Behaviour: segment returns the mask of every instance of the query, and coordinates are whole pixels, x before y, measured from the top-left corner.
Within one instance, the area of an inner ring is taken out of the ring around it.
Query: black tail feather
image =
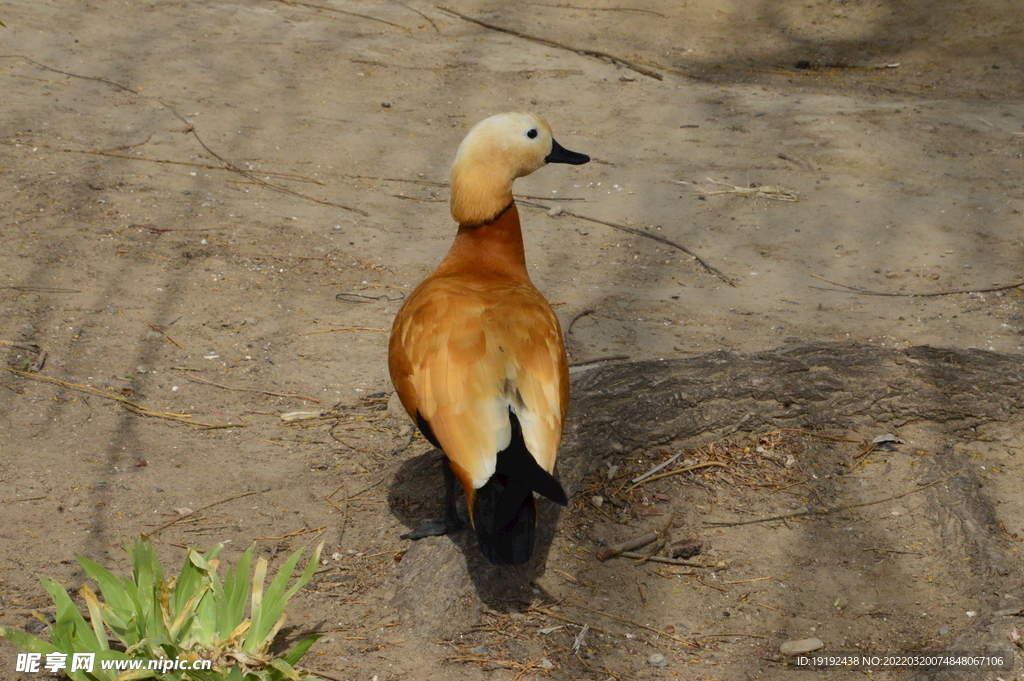
[[[534,491],[563,506],[567,504],[567,497],[560,483],[539,465],[525,445],[520,424],[515,414],[510,411],[512,437],[509,446],[498,454],[495,473],[485,485],[477,490],[473,511],[473,519],[480,547],[486,558],[495,565],[518,565],[527,562],[532,554],[535,536],[536,510],[533,495]]]

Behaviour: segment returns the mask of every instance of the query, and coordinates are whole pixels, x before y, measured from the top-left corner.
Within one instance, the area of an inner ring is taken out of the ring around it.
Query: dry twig
[[[794,191],[775,185],[757,185],[745,187],[737,186],[710,178],[705,178],[713,184],[729,187],[729,190],[702,192],[707,195],[738,194],[788,202],[798,202],[798,196]],[[674,184],[687,185],[695,184],[687,181],[675,181]]]
[[[218,505],[237,499],[269,491],[269,486],[258,490],[240,493],[222,499],[206,505],[194,511],[184,514],[161,525],[149,532],[149,536],[152,536],[171,526],[194,516],[203,511]]]
[[[833,285],[841,287],[862,295],[867,295],[893,297],[931,297],[964,294],[995,292],[1024,287],[1024,280],[1012,284],[976,289],[954,290],[922,293],[918,292],[883,292],[870,290],[860,286],[845,285],[812,273],[812,277]],[[810,288],[821,290],[831,290],[826,288],[811,286]]]
[[[76,384],[37,374],[18,370],[7,367],[0,367],[12,373],[34,379],[57,384],[75,390],[93,393],[122,403],[127,409],[139,415],[166,419],[181,422],[190,425],[213,429],[234,428],[247,427],[245,423],[221,425],[194,421],[190,414],[179,414],[167,412],[158,412],[142,406],[128,399],[86,385]]]
[[[649,557],[642,553],[630,551],[624,551],[617,555],[624,557],[635,559],[643,559],[645,558],[651,562],[707,569],[712,569],[718,566],[695,563],[685,559],[676,559],[654,555]]]
[[[449,8],[438,6],[438,9],[485,28],[507,34],[544,45],[569,51],[579,54],[590,56],[622,65],[636,72],[660,81],[664,79],[660,73],[642,66],[632,61],[602,51],[583,48],[574,47],[555,41],[530,35],[516,30],[502,27],[467,16]]]
[[[369,327],[338,327],[333,329],[320,330],[295,334],[297,336],[304,336],[341,331],[365,331],[388,332],[388,330],[383,328]]]
[[[406,27],[381,19],[366,15],[338,9],[326,6],[303,2],[296,0],[274,0],[290,6],[300,6],[318,10],[356,17],[384,24],[407,31],[411,30]]]
[[[693,251],[686,247],[664,237],[641,230],[611,222],[586,216],[568,211],[562,211],[559,215],[565,215],[604,225],[662,243],[682,251],[695,259],[704,268],[732,287],[736,286],[735,282],[719,270],[709,264]],[[547,210],[552,207],[527,201],[519,201],[520,204],[530,207]]]
[[[272,396],[301,399],[320,404],[320,400],[312,397],[296,393],[282,393],[257,389],[238,388],[222,385],[201,377],[186,376],[186,379],[192,382],[201,383],[231,391],[246,392],[261,394]]]
[[[259,178],[253,173],[242,169],[213,151],[199,136],[195,129],[193,124],[180,114],[171,106],[162,100],[157,100],[187,126],[185,132],[192,135],[200,145],[212,156],[224,164],[220,169],[237,173],[262,186],[269,189],[312,201],[324,205],[328,205],[359,214],[365,217],[370,215],[364,211],[341,204],[320,199],[294,191],[283,186],[269,183]]]
[[[0,55],[0,59],[21,59],[45,70],[76,78],[101,82],[115,87],[126,92],[135,92],[133,89],[119,83],[101,78],[90,76],[85,76],[56,69],[45,65],[22,55],[13,54],[15,55]]]
[[[578,608],[613,619],[621,621],[640,628],[645,629],[689,647],[700,647],[691,642],[680,638],[660,630],[624,617],[591,608],[572,601],[566,601],[566,605]]]
[[[733,522],[704,522],[706,526],[725,527],[732,527],[809,516],[821,516],[843,511],[889,502],[924,490],[949,479],[962,471],[962,468],[954,472],[911,490],[894,496],[867,502],[804,511],[747,521]]]
[[[641,485],[658,479],[675,475],[699,469],[710,467],[720,467],[727,468],[729,464],[715,461],[710,461],[697,464],[650,476],[636,482],[624,491],[628,492]]]
[[[185,348],[179,343],[169,336],[163,329],[156,325],[151,322],[147,322],[147,325],[153,330],[159,333],[169,342],[177,346],[177,347],[185,352]]]
[[[654,532],[649,532],[641,536],[602,550],[598,551],[596,555],[599,560],[603,561],[628,551],[644,547],[658,539],[658,533]]]

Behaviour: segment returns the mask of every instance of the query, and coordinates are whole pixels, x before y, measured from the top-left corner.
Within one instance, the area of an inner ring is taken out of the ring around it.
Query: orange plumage
[[[502,114],[477,124],[461,145],[452,172],[452,214],[460,224],[456,238],[445,260],[410,295],[395,318],[389,349],[389,370],[402,404],[430,440],[443,451],[447,461],[448,499],[445,519],[427,522],[412,538],[446,533],[461,526],[452,496],[453,474],[465,493],[470,516],[484,554],[495,564],[525,563],[532,550],[535,519],[533,491],[565,504],[565,493],[552,475],[569,398],[568,367],[558,319],[527,273],[519,215],[511,194],[512,181],[550,162],[584,163],[590,158],[561,149],[542,120],[529,114]]]

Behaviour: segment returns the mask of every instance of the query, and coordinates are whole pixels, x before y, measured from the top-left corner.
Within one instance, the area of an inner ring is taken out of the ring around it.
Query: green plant
[[[76,556],[86,573],[98,583],[103,601],[85,584],[78,590],[90,613],[88,623],[57,580],[40,578],[56,607],[55,621],[50,626],[50,642],[15,628],[0,626],[0,634],[31,653],[47,654],[97,653],[92,671],[63,669],[73,681],[128,681],[132,679],[159,679],[163,681],[283,681],[303,678],[306,674],[294,666],[320,635],[308,635],[280,657],[273,656],[268,649],[285,621],[285,609],[290,598],[310,580],[319,561],[322,544],[317,547],[301,575],[288,587],[302,550],[291,554],[265,589],[268,561],[258,557],[250,583],[249,573],[256,544],[247,549],[222,581],[217,573],[221,543],[202,554],[190,548],[178,577],[165,578],[151,541],[144,536],[132,546],[123,545],[133,562],[132,576],[119,578],[87,557]],[[210,669],[134,669],[127,663],[156,659],[187,662],[208,661]],[[108,633],[123,649],[111,649]],[[117,668],[102,669],[105,660],[110,668],[121,662],[120,672]]]

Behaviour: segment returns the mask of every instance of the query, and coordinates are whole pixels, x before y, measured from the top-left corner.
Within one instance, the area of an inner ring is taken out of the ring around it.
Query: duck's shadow
[[[399,582],[431,580],[433,584],[405,585],[423,588],[446,588],[441,582],[463,582],[460,573],[464,571],[481,603],[492,610],[506,611],[512,603],[530,603],[537,595],[536,579],[544,572],[562,508],[546,499],[537,499],[537,519],[536,542],[531,560],[520,566],[497,567],[489,563],[480,551],[475,534],[470,526],[450,535],[409,541],[410,545],[399,571]],[[417,528],[423,518],[441,516],[444,508],[444,483],[442,471],[443,459],[439,450],[432,450],[403,462],[397,471],[388,494],[389,507],[394,516],[410,530]],[[465,497],[459,492],[460,512],[465,513]],[[425,565],[404,565],[408,560],[432,563]]]

